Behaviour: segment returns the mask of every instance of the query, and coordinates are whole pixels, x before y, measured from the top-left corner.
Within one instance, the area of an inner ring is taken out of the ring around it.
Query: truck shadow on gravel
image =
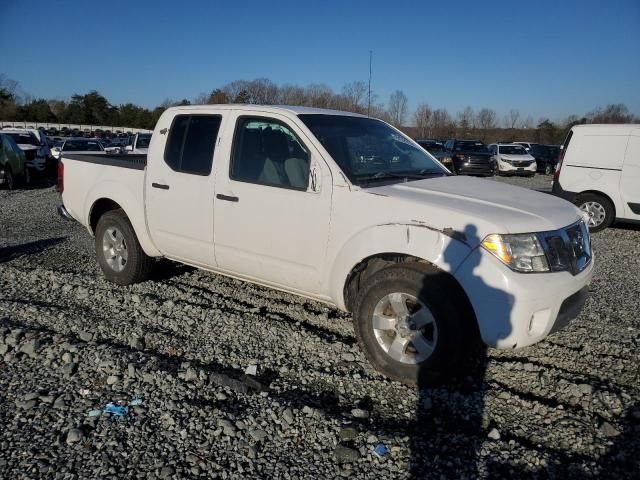
[[[20,257],[37,254],[49,249],[58,244],[66,241],[68,237],[55,237],[47,239],[39,240],[18,245],[0,248],[0,263],[4,263]]]
[[[452,297],[450,301],[458,303],[458,311],[464,312],[466,322],[461,331],[449,332],[456,336],[450,342],[458,342],[464,346],[463,356],[464,360],[460,369],[442,380],[448,385],[434,390],[425,379],[429,378],[429,371],[420,371],[418,385],[419,393],[414,426],[410,436],[411,451],[410,474],[412,479],[437,478],[442,474],[447,478],[457,477],[494,476],[507,473],[497,464],[487,471],[487,463],[482,459],[481,451],[489,433],[497,426],[485,413],[485,395],[489,388],[485,376],[488,361],[486,347],[480,340],[474,313],[471,305],[459,298]],[[512,332],[510,317],[514,300],[511,294],[488,285],[473,272],[481,263],[480,251],[474,250],[465,261],[468,290],[474,292],[490,304],[494,330],[498,332],[498,338],[507,338]],[[464,237],[469,245],[476,245],[480,243],[475,225],[469,224],[464,228]],[[453,269],[458,257],[452,245],[444,250],[444,260]],[[433,295],[429,290],[433,280],[425,278],[420,298],[427,299]],[[443,398],[462,399],[452,404],[442,404]],[[444,275],[437,283],[450,283]]]

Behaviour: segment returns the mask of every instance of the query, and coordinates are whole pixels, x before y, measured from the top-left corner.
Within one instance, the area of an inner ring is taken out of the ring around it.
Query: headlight
[[[550,271],[548,262],[541,244],[535,234],[511,234],[507,235],[491,234],[486,237],[482,242],[482,246],[511,269],[520,272],[546,272]]]

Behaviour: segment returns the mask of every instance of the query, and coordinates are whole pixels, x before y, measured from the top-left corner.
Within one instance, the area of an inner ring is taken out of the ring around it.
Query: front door
[[[301,139],[306,137],[298,128],[284,117],[258,113],[247,115],[243,112],[236,121],[229,168],[217,175],[214,214],[214,238],[216,257],[219,268],[252,279],[308,293],[319,293],[324,267],[330,218],[332,187],[330,171],[317,152]]]
[[[174,117],[167,135],[163,157],[160,152],[148,163],[146,179],[145,192],[148,226],[156,247],[167,257],[204,266],[215,266],[213,242],[213,212],[214,184],[212,172],[215,167],[216,149],[222,116],[218,115],[180,114]],[[155,153],[157,149],[149,149]]]

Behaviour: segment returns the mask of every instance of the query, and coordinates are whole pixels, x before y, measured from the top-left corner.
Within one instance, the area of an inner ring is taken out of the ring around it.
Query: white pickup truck
[[[424,385],[443,380],[461,364],[478,338],[488,346],[511,350],[535,344],[579,314],[585,301],[594,264],[589,234],[580,211],[568,202],[552,196],[488,180],[454,176],[414,141],[382,121],[361,115],[312,108],[244,105],[170,107],[159,119],[146,155],[63,155],[59,173],[60,215],[80,221],[94,237],[97,259],[107,279],[123,285],[145,280],[158,256],[314,299],[353,313],[356,336],[369,361],[381,372],[396,380]]]

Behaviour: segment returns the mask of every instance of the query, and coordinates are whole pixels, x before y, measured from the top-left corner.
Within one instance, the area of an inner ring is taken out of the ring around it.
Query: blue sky
[[[152,108],[167,98],[190,98],[236,79],[268,78],[279,84],[325,83],[337,91],[348,81],[367,80],[369,50],[373,50],[373,90],[385,101],[396,88],[404,91],[412,108],[424,100],[434,108],[445,107],[453,114],[467,106],[494,108],[501,116],[513,107],[534,118],[561,119],[572,113],[581,114],[609,103],[625,103],[635,115],[640,113],[640,0],[576,1],[389,1],[326,0],[268,1],[76,1],[2,0],[0,19],[0,72],[20,82],[25,91],[35,96],[64,98],[96,89],[115,104],[131,102]],[[25,21],[34,31],[25,34]]]

